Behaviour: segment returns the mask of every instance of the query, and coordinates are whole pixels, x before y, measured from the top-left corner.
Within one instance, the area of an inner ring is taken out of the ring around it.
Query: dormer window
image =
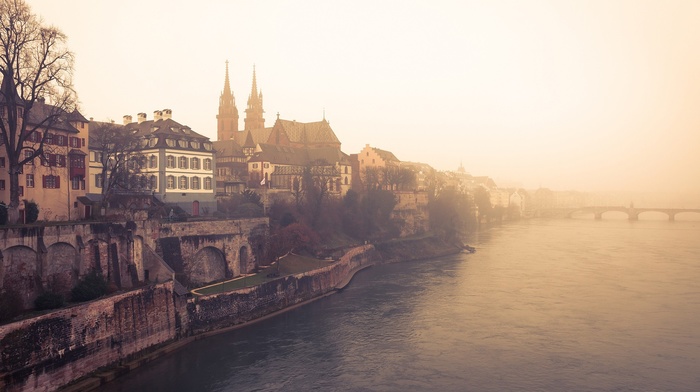
[[[187,143],[188,144],[186,140],[179,140],[178,142],[179,146],[184,148],[187,147]]]
[[[213,150],[212,149],[212,144],[210,143],[205,143],[203,144],[205,149],[209,151]]]
[[[191,141],[190,144],[191,147],[195,149],[199,149],[200,147],[200,143],[196,141]]]
[[[176,141],[173,139],[166,139],[166,142],[167,146],[171,147],[175,147],[176,145]]]
[[[148,146],[150,147],[154,147],[156,144],[158,140],[157,138],[150,138],[148,142]]]

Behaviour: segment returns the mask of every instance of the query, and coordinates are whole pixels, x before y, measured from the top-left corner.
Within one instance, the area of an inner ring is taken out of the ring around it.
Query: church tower
[[[219,110],[217,117],[218,122],[217,135],[217,140],[219,141],[230,140],[235,138],[238,132],[238,125],[239,117],[238,110],[235,103],[235,99],[230,88],[228,66],[228,59],[226,62],[226,68],[224,88],[220,97]]]
[[[245,111],[246,113],[244,131],[264,128],[264,123],[265,121],[263,117],[264,110],[263,109],[263,96],[261,91],[258,95],[257,87],[255,67],[254,65],[253,73],[252,90],[248,100],[248,105]]]

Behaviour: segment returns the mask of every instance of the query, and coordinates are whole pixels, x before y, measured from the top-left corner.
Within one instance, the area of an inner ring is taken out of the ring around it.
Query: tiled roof
[[[350,165],[348,155],[336,148],[331,147],[315,148],[303,148],[270,144],[260,144],[261,151],[255,154],[250,161],[255,162],[270,162],[274,164],[303,166],[313,162],[324,161],[331,165],[338,163]]]
[[[185,126],[169,118],[167,119],[151,120],[143,121],[140,123],[134,122],[124,125],[127,130],[132,131],[136,130],[140,136],[156,135],[161,136],[174,136],[178,138],[184,137],[188,139],[198,140],[204,142],[210,139],[193,131],[187,126]]]
[[[386,162],[400,162],[398,158],[392,153],[388,151],[379,149],[377,148],[371,148]]]
[[[243,152],[242,148],[236,141],[232,140],[225,140],[223,141],[214,141],[213,144],[214,148],[217,157],[244,157],[245,155]]]
[[[261,128],[259,129],[254,129],[245,131],[245,136],[243,140],[245,140],[244,144],[247,144],[248,136],[252,137],[253,145],[254,146],[261,143],[267,143],[271,132],[272,132],[272,128]]]
[[[88,121],[76,110],[72,113],[67,113],[63,110],[52,105],[42,103],[38,101],[34,103],[34,104],[30,113],[29,123],[32,125],[38,125],[48,117],[54,115],[58,114],[58,116],[52,124],[50,128],[53,129],[65,131],[73,133],[79,133],[79,130],[69,123],[72,121]]]
[[[327,143],[340,144],[339,140],[326,120],[322,120],[317,122],[304,123],[300,122],[278,119],[279,124],[289,137],[290,141],[294,143],[313,144]]]

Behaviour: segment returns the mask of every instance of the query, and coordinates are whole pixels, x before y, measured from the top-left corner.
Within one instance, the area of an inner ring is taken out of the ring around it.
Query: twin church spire
[[[226,65],[224,88],[220,97],[219,108],[219,112],[217,116],[218,127],[217,132],[217,140],[221,141],[234,139],[241,144],[242,140],[238,140],[243,132],[239,132],[238,126],[239,118],[238,109],[236,106],[235,99],[230,86],[228,64],[228,59]],[[248,98],[247,107],[245,110],[246,116],[244,120],[244,131],[256,129],[264,128],[263,107],[263,97],[262,92],[258,92],[255,67],[254,67],[251,93]]]

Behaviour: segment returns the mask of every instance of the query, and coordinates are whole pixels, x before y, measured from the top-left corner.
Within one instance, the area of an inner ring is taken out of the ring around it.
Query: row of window
[[[48,133],[44,143],[48,145],[67,146],[74,148],[79,148],[85,145],[85,138],[71,137],[65,135]],[[41,141],[42,137],[41,132],[34,131],[29,134],[26,141],[37,143]]]
[[[177,178],[171,175],[166,177],[166,189],[187,189],[198,190],[200,189],[209,190],[213,189],[213,182],[211,177],[204,177],[204,179],[196,176],[193,177],[181,176]],[[152,190],[156,190],[158,186],[158,177],[152,174],[148,179],[148,183],[141,184],[142,187]],[[102,174],[95,174],[95,184],[97,188],[102,188]],[[144,183],[146,180],[144,177],[143,179]]]
[[[201,159],[197,157],[189,158],[185,156],[181,156],[177,157],[169,154],[166,158],[166,168],[192,169],[193,170],[212,170],[212,159],[210,158]],[[155,155],[149,155],[146,160],[148,168],[154,169],[158,167],[158,157]],[[91,161],[96,162],[101,162],[103,156],[101,152],[93,151],[90,154]]]
[[[65,167],[67,159],[66,155],[48,153],[44,153],[40,158],[43,166],[48,166]],[[84,168],[85,166],[84,160],[82,156],[70,156],[70,167],[77,168]],[[24,158],[30,158],[34,151],[28,150],[24,150]],[[6,162],[5,157],[0,157],[0,168],[4,168],[6,166]],[[34,165],[34,160],[25,163],[29,165]]]
[[[166,189],[176,189],[176,184],[178,189],[190,189],[197,190],[202,189],[202,178],[195,176],[193,177],[181,176],[177,178],[174,176],[170,175],[166,177]],[[213,182],[211,177],[205,177],[203,181],[203,189],[208,190],[213,189]]]
[[[42,175],[42,188],[49,189],[60,189],[61,185],[60,176],[50,175]],[[79,176],[71,178],[71,188],[74,190],[85,190],[85,182],[83,178]],[[35,188],[35,174],[26,174],[25,181],[25,186],[28,188]],[[5,190],[6,184],[5,180],[1,178],[0,183],[0,190]],[[24,187],[20,185],[20,196],[23,196]]]
[[[253,163],[252,166],[253,169],[255,169],[259,168],[259,164],[257,163]],[[269,168],[270,163],[264,163],[262,167],[266,169]],[[344,174],[349,174],[348,171],[348,166],[344,166]]]
[[[184,156],[176,157],[172,155],[168,155],[166,158],[166,168],[173,168],[198,170],[201,168],[205,170],[212,170],[212,159],[206,158],[202,160],[196,157],[189,158]],[[157,167],[157,157],[151,156],[149,160],[149,167],[153,168]]]

